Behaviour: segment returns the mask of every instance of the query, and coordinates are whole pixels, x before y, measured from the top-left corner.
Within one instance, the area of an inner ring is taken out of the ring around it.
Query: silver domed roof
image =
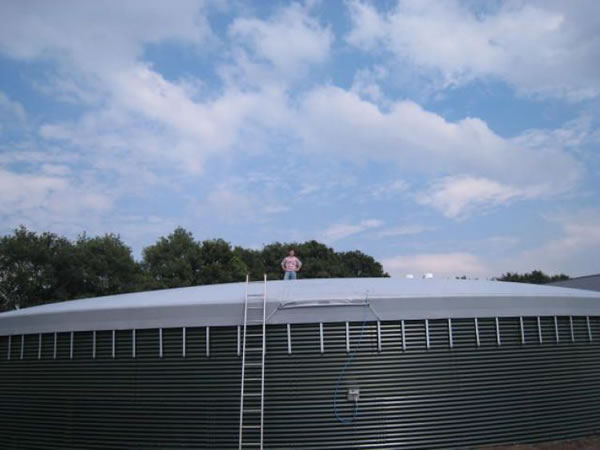
[[[600,293],[575,289],[494,281],[423,279],[356,278],[352,279],[318,279],[287,281],[270,281],[266,283],[268,324],[331,322],[379,320],[536,316],[600,316]],[[0,314],[0,335],[7,335],[73,331],[238,325],[242,324],[246,283],[231,283],[125,294],[55,303],[7,312]],[[261,281],[248,284],[249,294],[261,294],[266,287]]]

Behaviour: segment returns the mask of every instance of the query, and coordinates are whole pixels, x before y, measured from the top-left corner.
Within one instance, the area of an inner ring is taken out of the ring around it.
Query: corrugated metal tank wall
[[[361,345],[341,382],[337,403],[339,416],[346,421],[354,415],[354,405],[346,399],[348,385],[361,389],[357,415],[353,424],[343,424],[335,418],[333,397],[339,376],[348,359],[345,323],[323,324],[323,354],[319,324],[291,325],[291,355],[286,325],[268,326],[265,392],[265,449],[450,448],[491,443],[548,440],[580,436],[597,432],[600,426],[600,319],[579,317],[565,317],[552,317],[530,318],[520,318],[477,319],[452,319],[450,337],[448,320],[367,323]],[[136,330],[135,334],[130,330],[114,332],[110,331],[95,332],[82,332],[68,333],[49,334],[33,335],[0,338],[0,449],[237,449],[240,377],[237,327],[186,328],[184,349],[182,329]],[[349,324],[351,351],[357,345],[362,329],[362,323]]]

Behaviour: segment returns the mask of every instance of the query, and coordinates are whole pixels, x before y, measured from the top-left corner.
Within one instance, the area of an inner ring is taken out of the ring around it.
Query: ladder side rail
[[[245,295],[244,312],[243,335],[242,346],[242,364],[241,373],[240,408],[239,437],[239,450],[242,450],[243,442],[243,421],[244,399],[244,389],[245,367],[246,338],[247,317],[248,305],[248,296],[249,278],[249,274],[247,274],[246,279]]]
[[[267,276],[268,275],[264,274],[264,282],[263,303],[262,336],[262,344],[261,385],[261,404],[260,431],[260,449],[263,450],[264,426],[264,390],[265,368],[266,342],[266,318],[267,296]]]

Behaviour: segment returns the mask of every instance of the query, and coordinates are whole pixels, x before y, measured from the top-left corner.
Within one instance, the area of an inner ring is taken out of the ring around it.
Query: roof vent
[[[424,279],[432,279],[434,278],[433,273],[425,273],[423,276]]]

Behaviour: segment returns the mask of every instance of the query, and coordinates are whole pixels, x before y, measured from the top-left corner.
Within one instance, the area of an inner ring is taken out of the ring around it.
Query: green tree
[[[264,246],[262,250],[250,250],[237,247],[236,252],[246,264],[252,279],[260,279],[265,272],[269,279],[280,279],[282,275],[280,264],[282,260],[287,254],[290,248],[294,249],[296,254],[303,263],[303,267],[299,276],[303,278],[363,277],[384,277],[389,275],[384,272],[382,266],[373,258],[359,251],[354,251],[338,253],[331,248],[316,241],[312,240],[302,243],[275,243]]]
[[[201,243],[194,240],[192,233],[180,227],[167,237],[163,237],[155,244],[143,249],[143,267],[149,274],[155,288],[168,288],[220,283],[244,280],[247,271],[247,267],[242,258],[232,250],[231,245],[222,239],[206,240]]]
[[[241,257],[232,250],[231,245],[222,239],[204,240],[200,248],[200,269],[197,275],[197,284],[210,284],[231,282],[244,280],[246,276],[248,269]]]
[[[303,266],[301,274],[302,278],[335,278],[344,276],[344,269],[338,256],[333,249],[316,241],[312,240],[294,246],[299,257],[303,263]],[[281,277],[281,269],[279,269],[279,277]],[[282,256],[280,254],[280,261]]]
[[[166,237],[162,237],[154,244],[147,247],[143,250],[143,257],[142,266],[148,274],[152,288],[171,288],[198,285],[198,275],[200,271],[202,262],[200,245],[194,239],[191,232],[179,227]]]
[[[74,243],[65,238],[52,233],[34,233],[21,226],[12,234],[0,238],[0,308],[5,309],[24,307],[54,301],[138,291],[240,281],[249,273],[252,280],[260,280],[265,272],[269,279],[281,279],[280,262],[292,246],[303,263],[301,278],[360,277],[376,277],[387,276],[379,262],[360,251],[336,252],[331,248],[314,240],[301,243],[272,243],[259,250],[239,247],[232,249],[231,245],[222,239],[196,241],[190,232],[180,227],[143,250],[143,259],[141,263],[135,261],[129,248],[118,235],[110,234],[90,238],[84,233]]]
[[[11,235],[5,236],[0,239],[0,299],[2,309],[11,309],[24,307],[71,298],[77,289],[77,267],[73,245],[66,239],[51,233],[38,234],[30,231],[24,227],[20,227]]]
[[[568,280],[570,277],[564,274],[559,274],[550,276],[539,270],[533,270],[532,272],[526,273],[521,274],[508,272],[500,276],[497,280],[501,281],[518,282],[523,283],[540,284],[544,284],[557,281]]]
[[[353,251],[340,253],[339,256],[343,270],[343,277],[390,277],[383,269],[383,266],[372,257],[357,250]]]
[[[235,247],[234,253],[240,261],[241,261],[245,264],[247,272],[251,280],[260,280],[267,271],[265,265],[264,256],[262,250],[249,249],[241,247]]]
[[[84,234],[77,239],[75,246],[78,261],[79,281],[80,285],[76,297],[88,297],[107,295],[133,291],[137,289],[137,284],[140,280],[141,272],[140,268],[134,259],[130,248],[124,244],[119,236],[112,234],[91,238]]]

